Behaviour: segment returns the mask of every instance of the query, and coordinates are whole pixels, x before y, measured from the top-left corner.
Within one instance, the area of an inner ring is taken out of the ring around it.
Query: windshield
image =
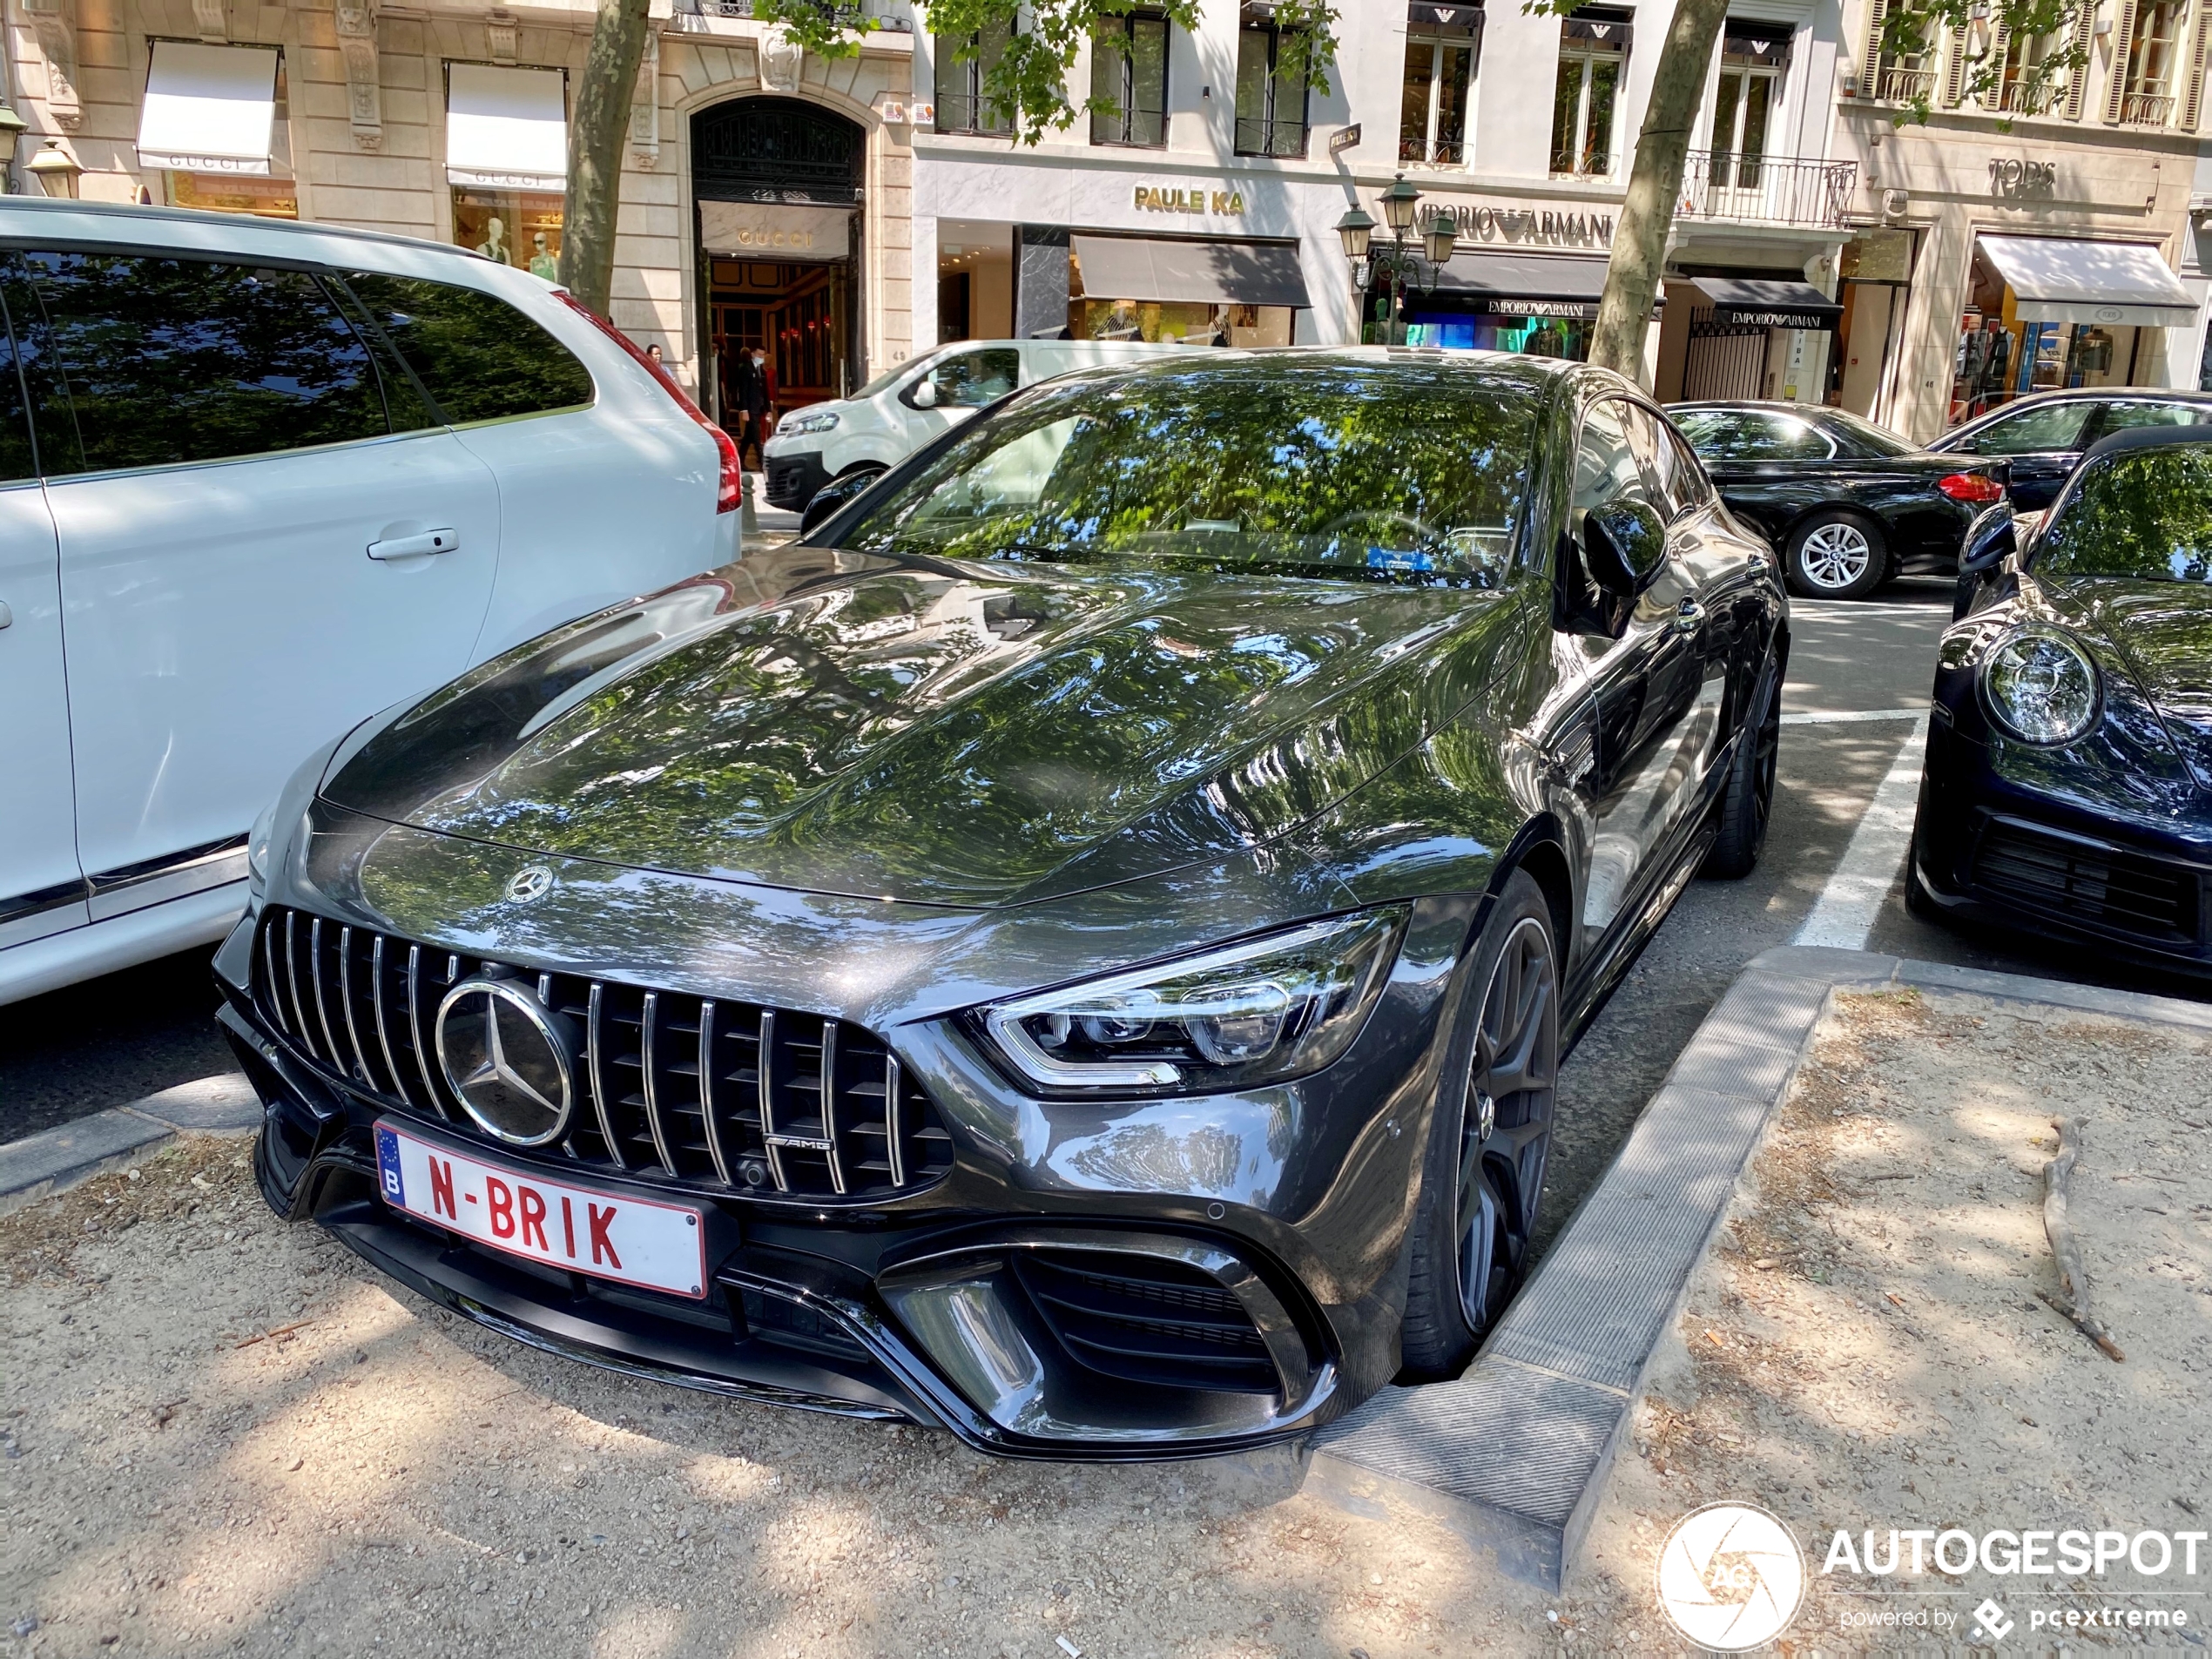
[[[878,395],[941,354],[944,348],[941,347],[934,351],[898,362],[868,381],[851,395],[851,401],[864,401]]]
[[[1492,587],[1502,577],[1523,507],[1540,394],[1524,370],[1464,363],[1245,358],[1215,354],[1151,370],[1091,373],[1044,385],[968,428],[931,463],[892,491],[840,543],[857,550],[1079,563],[1118,558],[1217,570],[1251,568],[1320,577]]]
[[[2117,577],[2190,583],[2212,583],[2212,444],[2185,443],[2118,453],[2090,463],[2064,505],[2043,528],[2033,561],[2036,574],[2048,577]]]

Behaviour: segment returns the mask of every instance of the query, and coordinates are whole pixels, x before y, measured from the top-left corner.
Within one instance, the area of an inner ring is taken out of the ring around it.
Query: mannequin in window
[[[529,268],[531,273],[548,281],[557,281],[557,258],[550,250],[547,233],[542,230],[533,234],[533,254],[529,261]]]
[[[509,262],[509,249],[506,239],[505,227],[502,219],[495,216],[487,220],[487,239],[475,249],[483,258],[504,264]]]

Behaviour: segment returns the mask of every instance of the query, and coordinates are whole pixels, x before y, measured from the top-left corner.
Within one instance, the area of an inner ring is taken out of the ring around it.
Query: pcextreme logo
[[[1789,1627],[1802,1604],[1807,1575],[1804,1557],[1792,1533],[1776,1515],[1755,1505],[1720,1501],[1693,1511],[1676,1525],[1662,1547],[1656,1571],[1656,1594],[1661,1608],[1684,1638],[1708,1650],[1731,1654],[1766,1645]]]

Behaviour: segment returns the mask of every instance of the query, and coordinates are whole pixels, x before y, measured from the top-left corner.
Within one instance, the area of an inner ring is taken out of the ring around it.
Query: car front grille
[[[554,1150],[579,1163],[687,1187],[820,1198],[885,1199],[938,1182],[952,1167],[952,1143],[932,1103],[882,1042],[859,1027],[819,1015],[509,967],[272,905],[262,913],[255,946],[254,994],[260,1013],[314,1064],[395,1109],[433,1119],[512,1154],[516,1150],[483,1133],[453,1093],[436,1055],[435,1024],[440,1002],[452,985],[489,968],[531,981],[543,1006],[570,1019],[583,1035],[570,1129]]]
[[[1126,1382],[1219,1392],[1267,1393],[1280,1390],[1281,1378],[1262,1336],[1238,1296],[1199,1269],[1173,1259],[1116,1251],[1032,1251],[1015,1253],[1015,1270],[1031,1302],[1069,1354],[1089,1369]]]
[[[2154,858],[2059,836],[1996,818],[1986,826],[1975,853],[1973,881],[1994,900],[2026,905],[2099,927],[2165,944],[2196,942],[2202,933],[2201,887],[2197,872]]]

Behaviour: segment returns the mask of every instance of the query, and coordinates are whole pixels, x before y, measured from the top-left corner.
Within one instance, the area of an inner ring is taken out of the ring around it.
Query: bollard
[[[741,550],[749,538],[759,536],[759,529],[755,497],[756,482],[760,479],[761,475],[741,471],[741,497],[739,530]]]

